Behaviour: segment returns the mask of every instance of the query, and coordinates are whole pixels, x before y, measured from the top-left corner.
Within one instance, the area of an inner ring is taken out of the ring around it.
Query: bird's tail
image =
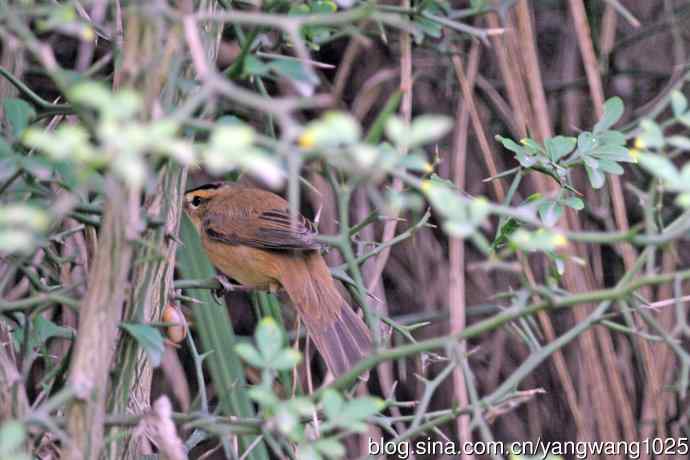
[[[369,330],[362,320],[351,308],[340,294],[325,262],[320,254],[314,253],[304,257],[294,258],[296,264],[307,264],[292,270],[287,270],[281,282],[296,308],[312,340],[332,373],[337,377],[347,372],[359,361],[368,355],[373,348]],[[304,276],[305,270],[310,276]]]

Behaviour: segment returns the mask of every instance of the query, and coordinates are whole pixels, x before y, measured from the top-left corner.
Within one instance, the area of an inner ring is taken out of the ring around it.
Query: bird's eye
[[[196,208],[197,207],[202,203],[202,201],[201,197],[197,196],[196,196],[192,199],[191,204],[192,206]]]

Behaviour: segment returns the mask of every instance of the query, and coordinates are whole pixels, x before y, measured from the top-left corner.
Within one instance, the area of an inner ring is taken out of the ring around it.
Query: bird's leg
[[[226,292],[228,292],[222,285],[220,288],[214,289],[211,290],[211,293],[214,299],[218,304],[223,305],[225,304],[225,301],[224,296]]]
[[[221,286],[222,287],[218,290],[221,290],[225,292],[230,292],[235,291],[237,286],[233,285],[230,281],[228,277],[223,274],[217,274],[215,278]]]
[[[221,286],[218,288],[212,290],[212,294],[214,298],[218,303],[222,304],[226,303],[225,302],[224,298],[226,293],[230,292],[234,292],[238,290],[241,286],[234,285],[230,282],[229,278],[222,274],[218,274],[215,278]]]
[[[211,290],[215,299],[221,303],[220,300],[223,299],[225,294],[231,292],[251,292],[256,289],[251,286],[247,286],[234,284],[230,281],[228,277],[223,274],[217,274],[215,278],[221,286],[219,288]]]

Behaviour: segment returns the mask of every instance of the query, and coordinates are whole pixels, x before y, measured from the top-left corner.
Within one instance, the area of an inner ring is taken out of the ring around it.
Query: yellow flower
[[[646,148],[646,143],[643,138],[638,136],[638,137],[635,138],[634,144],[634,148],[640,150],[642,150]]]
[[[93,41],[96,37],[95,30],[91,27],[87,26],[82,29],[81,34],[81,38],[85,41]]]
[[[431,189],[432,185],[432,181],[428,180],[423,180],[421,183],[420,188],[422,192],[427,192]]]
[[[639,150],[636,148],[631,148],[633,149],[629,149],[629,155],[633,161],[634,163],[638,163],[640,154],[640,150]]]
[[[528,141],[528,139],[526,138],[522,138],[520,141],[521,144],[525,145]]]
[[[313,130],[305,130],[299,138],[298,141],[299,146],[303,149],[310,149],[314,147],[316,141],[315,136]]]
[[[432,164],[428,162],[424,165],[424,169],[426,173],[432,173],[434,169]]]
[[[568,244],[568,240],[567,239],[564,235],[559,233],[560,234],[555,234],[553,238],[552,243],[555,247],[562,247],[567,245]]]

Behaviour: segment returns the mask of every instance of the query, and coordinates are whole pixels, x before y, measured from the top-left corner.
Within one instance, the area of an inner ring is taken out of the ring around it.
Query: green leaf
[[[652,120],[648,119],[643,119],[640,123],[640,128],[642,129],[642,133],[637,138],[637,143],[642,143],[641,148],[660,148],[664,146],[665,142],[664,136],[662,131],[658,124]]]
[[[9,253],[28,254],[35,249],[37,242],[34,236],[24,230],[9,229],[7,230],[0,230],[0,252]]]
[[[296,456],[297,460],[322,460],[321,456],[316,449],[315,445],[309,444],[299,444],[296,449]]]
[[[299,60],[283,58],[276,58],[268,64],[268,67],[278,74],[298,82],[303,82],[311,84],[315,84],[318,83],[318,77],[312,72]]]
[[[524,148],[520,145],[511,139],[496,134],[495,138],[507,149],[515,153],[524,153]]]
[[[542,146],[538,142],[531,138],[523,138],[520,142],[529,153],[535,155],[544,155],[546,152]]]
[[[684,94],[677,90],[673,90],[670,97],[672,109],[673,113],[675,117],[679,117],[687,111],[688,103],[687,99]]]
[[[666,181],[672,184],[677,184],[680,180],[680,176],[678,171],[674,164],[667,158],[660,155],[648,153],[641,153],[639,156],[639,164],[651,174],[662,180]]]
[[[309,416],[313,415],[315,408],[313,403],[308,399],[304,397],[299,397],[288,400],[287,404],[298,413],[303,416]]]
[[[341,411],[343,407],[344,401],[341,395],[336,391],[332,389],[327,389],[324,393],[322,397],[321,402],[323,406],[324,412],[329,420],[337,419],[340,415]]]
[[[283,346],[284,338],[283,334],[277,322],[271,317],[266,317],[260,321],[255,334],[255,339],[257,343],[257,348],[265,360],[269,362],[276,358]]]
[[[75,102],[95,108],[99,108],[105,104],[109,103],[112,98],[112,93],[105,85],[94,81],[85,81],[75,85],[68,90],[68,98]]]
[[[686,127],[690,127],[690,112],[686,112],[686,113],[678,117],[678,121],[685,125]]]
[[[337,5],[333,1],[329,0],[317,0],[310,3],[312,13],[325,14],[329,14],[333,13],[337,11]]]
[[[491,249],[495,251],[504,247],[506,243],[510,237],[517,229],[521,227],[520,222],[516,219],[511,217],[507,219],[503,225],[501,225],[497,232],[496,236],[491,244]]]
[[[19,458],[17,452],[22,446],[26,437],[26,430],[23,424],[14,420],[9,420],[0,425],[0,458],[6,459],[13,458]]]
[[[578,136],[577,141],[578,150],[580,154],[589,154],[593,150],[597,143],[597,141],[593,134],[587,132],[583,132]]]
[[[604,112],[602,118],[594,125],[593,132],[597,133],[601,131],[607,130],[617,122],[622,116],[624,111],[624,107],[622,99],[618,97],[614,97],[607,100],[604,105]]]
[[[153,367],[159,367],[165,348],[163,336],[157,328],[145,324],[121,323],[121,327],[141,346],[148,356]]]
[[[619,145],[623,146],[626,142],[626,138],[624,134],[619,131],[611,130],[606,131],[598,132],[596,136],[600,144],[611,145]]]
[[[274,419],[275,423],[280,431],[288,436],[297,430],[296,429],[300,427],[298,415],[292,411],[289,404],[281,404],[277,407]]]
[[[577,197],[568,197],[562,201],[564,205],[565,205],[575,210],[580,210],[584,209],[584,204],[583,200]]]
[[[245,56],[242,69],[245,77],[252,76],[266,76],[270,70],[270,65],[266,64],[260,59],[251,54]]]
[[[443,26],[437,22],[429,19],[422,16],[416,16],[414,23],[423,33],[423,35],[420,35],[416,41],[418,44],[422,42],[425,35],[429,36],[433,38],[440,38],[442,35]]]
[[[149,172],[148,165],[144,158],[140,155],[134,152],[128,150],[121,153],[114,158],[111,164],[112,171],[119,176],[126,183],[132,187],[135,188],[141,187],[145,182]]]
[[[690,208],[690,192],[685,192],[687,193],[682,193],[678,195],[675,201],[676,204],[681,207],[686,208]]]
[[[38,314],[34,321],[34,328],[32,332],[36,335],[41,344],[45,344],[50,338],[57,337],[67,339],[71,339],[76,335],[73,328],[60,326]]]
[[[624,146],[620,145],[616,145],[604,144],[596,147],[590,154],[599,158],[604,159],[611,161],[622,162],[635,162],[630,155],[629,150]]]
[[[573,137],[557,136],[556,137],[547,139],[544,142],[547,153],[549,157],[552,161],[557,162],[561,158],[573,151],[577,144],[577,139]]]
[[[562,215],[563,211],[562,207],[558,201],[551,200],[543,203],[538,207],[538,213],[542,221],[546,227],[551,227],[555,225]]]
[[[439,115],[422,115],[415,118],[412,123],[407,140],[408,147],[411,148],[435,142],[439,140],[449,132],[452,126],[451,118]]]
[[[598,169],[585,165],[585,167],[590,183],[594,189],[598,189],[602,187],[605,183],[605,175]]]
[[[258,147],[254,146],[255,134],[254,130],[246,124],[240,123],[233,124],[223,124],[214,129],[207,147],[201,151],[201,158],[204,165],[210,173],[218,175],[223,174],[238,168],[248,171],[254,175],[261,178],[273,187],[282,185],[285,175],[277,158]]]
[[[293,3],[288,11],[288,15],[290,16],[299,15],[305,15],[310,13],[311,11],[309,5],[301,3]]]
[[[344,457],[346,452],[344,446],[340,442],[335,439],[319,439],[313,446],[321,453],[328,458],[333,459],[339,459]]]
[[[385,124],[384,131],[389,140],[398,145],[403,145],[406,141],[406,126],[400,117],[396,116],[392,116],[388,118]]]
[[[514,232],[510,239],[513,246],[517,249],[530,252],[541,251],[553,251],[567,244],[567,239],[561,234],[548,230],[541,229],[531,232],[521,228]]]
[[[258,402],[261,406],[268,407],[272,407],[276,406],[280,404],[280,399],[275,395],[270,387],[262,386],[255,386],[249,389],[248,393],[252,400]]]
[[[337,112],[333,111],[327,113],[320,119],[310,122],[302,133],[299,138],[299,146],[306,149],[336,147],[340,145],[349,145],[357,143],[361,136],[361,128],[356,119],[349,114],[342,112]]]
[[[486,6],[487,0],[471,0],[470,3],[472,9],[476,11],[481,11]]]
[[[255,134],[253,129],[247,125],[243,124],[224,124],[215,128],[211,134],[210,143],[210,147],[231,152],[234,150],[244,149],[252,145],[255,138]]]
[[[448,220],[443,223],[442,227],[445,233],[454,238],[463,239],[468,237],[473,234],[476,230],[475,226],[463,221],[459,220]]]
[[[511,139],[507,138],[497,135],[496,138],[507,149],[515,153],[515,157],[522,167],[528,168],[536,164],[538,159],[535,156],[522,146],[518,144]]]
[[[12,134],[15,138],[19,138],[36,114],[35,110],[30,104],[23,100],[18,98],[8,98],[3,101],[3,106],[4,114],[12,129]]]
[[[37,205],[20,202],[17,203],[0,206],[0,225],[19,227],[26,229],[41,231],[47,229],[50,223],[50,219],[46,209],[40,209]]]
[[[83,126],[79,125],[73,125],[63,124],[52,133],[41,129],[33,128],[28,128],[23,137],[23,141],[25,145],[41,150],[53,159],[58,160],[66,160],[85,163],[100,166],[106,161],[106,156],[97,154],[95,150],[89,141],[89,134]]]
[[[398,158],[397,165],[410,171],[426,173],[431,173],[433,170],[433,166],[430,164],[425,155],[419,152],[413,152]]]
[[[271,360],[269,364],[271,368],[278,370],[288,370],[292,369],[301,361],[302,357],[300,352],[291,348],[287,348],[282,350]]]
[[[266,361],[258,351],[255,347],[247,343],[238,343],[235,347],[235,352],[244,360],[252,366],[261,368],[266,367]]]
[[[379,398],[366,396],[366,397],[356,398],[346,403],[340,414],[341,418],[349,420],[363,420],[368,417],[377,413],[385,407],[384,401]]]
[[[0,158],[4,158],[10,156],[14,156],[14,152],[10,144],[6,142],[4,138],[0,137]]]
[[[618,163],[608,160],[602,159],[598,161],[598,166],[600,170],[606,173],[617,175],[620,175],[624,173],[623,169]]]

